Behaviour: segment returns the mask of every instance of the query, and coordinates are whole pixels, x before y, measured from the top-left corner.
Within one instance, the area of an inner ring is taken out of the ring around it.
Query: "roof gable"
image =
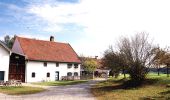
[[[23,51],[19,42],[17,38],[16,38],[13,45],[12,50],[13,53],[18,53],[16,54],[24,55]]]
[[[31,60],[46,61],[63,62],[71,62],[80,63],[80,61],[76,53],[69,44],[65,43],[54,42],[48,41],[38,40],[25,38],[17,37],[18,42],[19,42],[23,52],[26,56],[27,58],[25,59]]]

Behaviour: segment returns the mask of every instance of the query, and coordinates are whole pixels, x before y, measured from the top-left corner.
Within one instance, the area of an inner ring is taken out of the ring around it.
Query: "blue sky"
[[[33,5],[35,7],[42,6],[42,7],[46,4],[50,6],[55,6],[67,4],[71,4],[69,5],[75,4],[79,2],[78,0],[45,0],[47,1],[39,0],[29,0],[29,2],[26,0],[0,0],[0,35],[2,40],[5,35],[10,35],[12,36],[16,34],[16,35],[21,36],[48,40],[50,36],[51,35],[55,36],[57,41],[65,42],[70,43],[70,44],[75,42],[75,40],[76,40],[83,36],[82,32],[83,28],[83,26],[75,24],[74,22],[55,22],[53,23],[47,21],[49,20],[45,20],[39,16],[29,11]]]
[[[94,55],[102,56],[103,52],[110,46],[108,45],[114,45],[118,39],[122,36],[130,36],[139,32],[145,32],[150,34],[150,36],[154,41],[154,43],[159,44],[163,47],[168,46],[170,43],[169,37],[170,32],[169,28],[170,24],[170,4],[169,0],[0,0],[0,40],[6,35],[16,35],[24,37],[35,38],[39,39],[48,40],[51,35],[55,36],[55,40],[59,42],[65,42],[70,43],[75,50],[79,55],[83,54],[87,56],[96,56]]]
[[[81,35],[79,30],[77,30],[77,27],[82,30],[82,27],[77,25],[73,23],[53,23],[58,25],[64,29],[60,30],[57,29],[58,27],[55,29],[45,31],[44,29],[50,27],[48,21],[44,21],[43,19],[39,18],[35,15],[32,13],[27,11],[30,9],[29,6],[36,5],[36,4],[40,5],[44,3],[46,3],[37,0],[28,2],[23,0],[17,1],[19,0],[0,0],[0,31],[0,35],[3,36],[7,34],[12,35],[26,35],[36,38],[38,38],[38,36],[43,37],[53,35],[57,37],[57,40],[64,41],[73,41]],[[76,3],[79,1],[75,0],[58,0],[57,3]],[[54,2],[52,1],[47,1],[47,5],[50,2]],[[75,29],[76,27],[76,31]],[[62,36],[61,34],[62,32]],[[72,34],[69,34],[70,33]],[[71,38],[68,38],[69,37]]]

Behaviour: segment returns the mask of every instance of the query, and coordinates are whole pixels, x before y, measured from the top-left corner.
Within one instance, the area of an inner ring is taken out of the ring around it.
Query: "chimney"
[[[50,41],[54,42],[54,36],[50,36]]]

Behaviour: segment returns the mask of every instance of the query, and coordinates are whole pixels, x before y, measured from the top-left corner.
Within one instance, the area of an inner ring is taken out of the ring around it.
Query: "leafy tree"
[[[4,37],[4,41],[8,48],[12,49],[13,44],[14,42],[15,36],[13,37],[9,37],[11,36],[7,35]]]
[[[160,75],[160,66],[163,65],[164,65],[164,61],[165,51],[163,50],[159,47],[157,48],[155,48],[154,51],[155,55],[153,59],[153,63],[156,67],[157,68],[158,76]]]
[[[166,53],[164,56],[163,64],[164,63],[166,65],[167,69],[167,77],[169,77],[169,73],[170,61],[170,53]]]
[[[119,52],[122,54],[125,60],[125,62],[124,62],[127,67],[128,72],[130,76],[130,78],[134,83],[139,84],[143,81],[144,81],[149,70],[147,69],[151,66],[154,53],[153,54],[153,49],[154,47],[151,42],[148,41],[148,34],[142,33],[138,33],[133,37],[129,38],[125,37],[121,38],[119,42],[118,43]]]
[[[120,61],[121,66],[123,74],[124,74],[124,78],[126,78],[126,72],[125,72],[127,69],[127,65],[128,67],[127,63],[127,59],[125,59],[124,55],[125,57],[125,55],[121,53],[119,53]]]
[[[155,55],[153,61],[154,59],[154,64],[158,66],[158,74],[159,76],[159,71],[160,65],[166,65],[167,69],[167,77],[169,77],[169,73],[170,61],[170,55],[169,50],[165,48],[165,49],[156,48],[154,51],[155,51]]]
[[[95,60],[91,59],[89,59],[85,60],[82,64],[83,66],[85,71],[92,72],[93,74],[93,79],[94,77],[94,71],[96,70],[97,66],[97,62]]]
[[[123,55],[117,52],[113,51],[113,49],[111,46],[109,49],[105,51],[104,56],[102,59],[102,66],[106,66],[110,68],[111,70],[111,74],[112,72],[114,76],[115,75],[116,78],[118,76],[120,71],[122,70],[124,75],[124,77],[126,77],[125,74],[125,65],[124,61],[126,60],[123,59]]]
[[[169,50],[165,50],[163,51],[162,52],[162,56],[161,61],[162,65],[166,65],[167,69],[167,77],[169,77],[169,73],[170,61],[170,55]]]

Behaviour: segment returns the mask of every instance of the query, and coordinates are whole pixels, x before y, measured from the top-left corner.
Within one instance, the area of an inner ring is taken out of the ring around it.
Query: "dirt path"
[[[0,94],[0,100],[95,100],[95,99],[90,92],[90,87],[95,84],[97,84],[95,83],[100,81],[98,80],[94,80],[84,83],[75,85],[61,86],[51,87],[45,88],[48,90],[40,93],[28,95],[16,96],[7,95],[3,94]]]

